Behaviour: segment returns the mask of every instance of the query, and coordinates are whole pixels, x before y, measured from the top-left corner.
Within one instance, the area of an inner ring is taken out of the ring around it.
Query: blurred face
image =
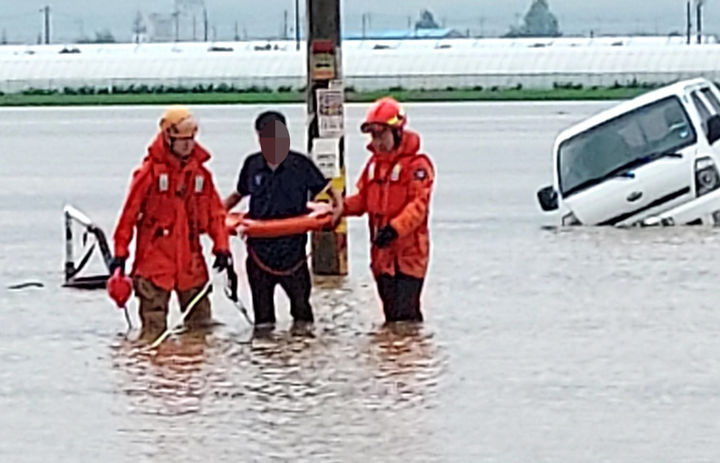
[[[195,146],[195,141],[193,137],[168,137],[168,144],[172,153],[179,158],[184,160],[188,158],[192,152]]]
[[[377,124],[373,124],[368,128],[368,132],[371,136],[371,146],[377,151],[381,153],[389,153],[393,151],[395,147],[395,139],[393,135],[392,129],[386,126]]]
[[[278,166],[287,158],[290,148],[290,136],[287,128],[282,122],[275,120],[265,125],[259,134],[262,153],[267,163],[273,168]]]

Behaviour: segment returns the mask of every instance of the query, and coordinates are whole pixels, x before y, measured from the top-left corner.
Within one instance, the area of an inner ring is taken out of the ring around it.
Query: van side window
[[[705,88],[701,91],[711,105],[713,109],[716,114],[720,114],[720,101],[710,88]]]
[[[695,105],[698,110],[702,120],[703,130],[707,137],[708,131],[708,127],[707,122],[710,118],[711,114],[699,97],[697,92],[692,92],[691,96]]]

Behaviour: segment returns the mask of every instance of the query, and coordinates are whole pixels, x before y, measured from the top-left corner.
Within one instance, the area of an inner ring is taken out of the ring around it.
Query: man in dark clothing
[[[246,158],[240,172],[236,190],[225,199],[225,207],[228,212],[246,196],[250,196],[248,219],[275,219],[292,217],[308,213],[307,202],[323,192],[328,192],[333,205],[333,223],[337,224],[342,214],[342,195],[331,187],[330,179],[326,179],[308,156],[290,150],[290,140],[283,115],[276,112],[264,112],[256,119],[255,128],[258,134],[262,152],[253,154]],[[248,278],[251,290],[256,325],[275,324],[274,289],[279,283],[290,300],[292,317],[296,321],[313,323],[314,319],[310,303],[311,281],[306,255],[307,233],[275,238],[261,238],[251,237],[247,239],[248,257],[246,264]]]

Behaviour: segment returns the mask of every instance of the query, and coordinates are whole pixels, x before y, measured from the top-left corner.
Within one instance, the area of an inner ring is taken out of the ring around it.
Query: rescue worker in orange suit
[[[407,119],[399,103],[390,97],[378,99],[371,107],[361,128],[362,132],[370,134],[372,139],[367,147],[372,154],[364,168],[357,183],[357,193],[346,198],[344,204],[345,215],[352,216],[368,214],[371,240],[371,267],[383,308],[386,322],[407,321],[423,322],[423,315],[420,306],[420,297],[428,267],[430,246],[428,225],[429,207],[434,181],[434,167],[429,157],[420,153],[420,138],[418,134],[405,128]]]
[[[195,140],[198,126],[190,111],[184,106],[170,106],[160,120],[160,130],[148,148],[148,152],[141,165],[134,171],[130,187],[114,233],[114,257],[110,266],[111,275],[119,267],[124,274],[129,245],[137,228],[136,249],[131,274],[135,291],[140,303],[139,312],[142,325],[142,337],[156,336],[165,330],[169,299],[172,291],[176,291],[182,312],[209,281],[209,277],[200,242],[200,234],[208,233],[213,242],[214,269],[225,270],[232,265],[228,233],[225,225],[226,213],[210,172],[204,164],[211,158],[210,153]],[[211,304],[206,294],[193,308],[186,320],[186,326],[192,329],[209,325],[211,320]]]

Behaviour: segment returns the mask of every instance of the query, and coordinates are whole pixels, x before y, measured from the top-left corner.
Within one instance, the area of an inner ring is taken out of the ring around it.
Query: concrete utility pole
[[[306,0],[307,34],[307,91],[306,95],[308,119],[308,151],[325,175],[332,178],[332,185],[345,196],[344,123],[344,94],[342,82],[341,38],[340,25],[340,0]],[[347,230],[345,218],[334,231],[312,232],[312,272],[317,275],[347,275]],[[318,104],[318,93],[322,100],[322,104]]]

